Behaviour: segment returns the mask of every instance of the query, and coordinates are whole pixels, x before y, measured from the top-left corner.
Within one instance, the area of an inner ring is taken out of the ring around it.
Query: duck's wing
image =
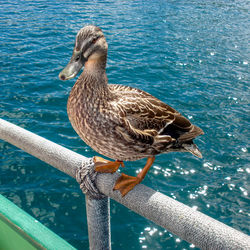
[[[115,100],[116,109],[118,110],[121,123],[120,126],[117,126],[117,131],[127,140],[131,140],[136,139],[144,143],[151,144],[156,144],[161,143],[166,144],[171,143],[176,141],[181,142],[193,140],[197,136],[203,134],[203,131],[199,128],[191,123],[188,119],[184,117],[178,112],[168,105],[151,95],[141,90],[125,86],[117,85],[113,85],[113,90],[119,97]]]

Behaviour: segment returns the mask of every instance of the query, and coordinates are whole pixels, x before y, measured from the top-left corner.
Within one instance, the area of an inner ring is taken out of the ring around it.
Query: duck
[[[137,176],[130,176],[122,173],[114,185],[113,190],[118,190],[123,198],[126,195],[138,184],[142,182],[150,168],[153,164],[156,156],[163,153],[176,152],[189,152],[197,157],[202,158],[201,152],[193,141],[198,136],[204,134],[203,130],[197,126],[193,125],[190,121],[173,108],[150,94],[138,88],[116,84],[109,84],[106,69],[108,49],[108,44],[101,28],[94,25],[87,25],[80,29],[76,36],[72,57],[67,65],[59,74],[59,79],[64,81],[74,78],[83,67],[84,69],[72,88],[69,95],[67,105],[67,111],[69,119],[73,128],[83,141],[99,154],[110,159],[110,161],[99,156],[93,156],[95,171],[101,173],[115,173],[120,167],[124,167],[124,161],[134,161],[146,158],[147,160],[143,169],[139,172]]]

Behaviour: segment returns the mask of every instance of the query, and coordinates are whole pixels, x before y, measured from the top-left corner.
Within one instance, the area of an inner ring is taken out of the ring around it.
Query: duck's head
[[[84,27],[77,33],[73,54],[67,66],[60,72],[59,77],[62,80],[66,80],[74,78],[84,65],[87,61],[94,60],[98,60],[102,58],[106,58],[108,46],[106,40],[102,31],[100,28],[93,25],[89,25]]]

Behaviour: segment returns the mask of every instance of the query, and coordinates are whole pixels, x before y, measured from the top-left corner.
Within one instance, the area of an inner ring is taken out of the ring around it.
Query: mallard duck
[[[123,161],[135,161],[143,158],[147,158],[147,163],[141,172],[135,177],[122,174],[115,183],[114,190],[120,190],[122,197],[126,194],[142,181],[155,160],[155,156],[160,154],[174,151],[189,152],[198,157],[203,157],[197,146],[193,143],[193,139],[198,136],[203,134],[203,130],[194,125],[186,118],[170,106],[159,100],[150,94],[139,89],[121,85],[113,84],[108,84],[108,79],[106,73],[106,68],[108,45],[101,29],[93,25],[89,25],[82,28],[77,34],[72,57],[67,66],[60,72],[59,77],[62,80],[67,80],[75,77],[84,65],[84,69],[79,77],[73,87],[68,98],[67,109],[69,119],[74,129],[84,142],[101,155],[105,156],[116,161],[110,161],[96,156],[94,157],[95,167],[95,171],[103,173],[115,173],[120,166],[124,167]]]

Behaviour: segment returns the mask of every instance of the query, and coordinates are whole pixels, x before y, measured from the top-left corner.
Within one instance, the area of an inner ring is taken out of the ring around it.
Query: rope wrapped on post
[[[101,199],[106,197],[105,195],[101,194],[97,187],[96,186],[95,180],[98,173],[95,171],[94,170],[94,165],[93,158],[90,158],[89,161],[83,161],[81,166],[76,170],[76,179],[79,184],[80,184],[80,188],[84,194],[88,195],[92,198],[97,199]]]
[[[193,244],[197,247],[204,249],[250,249],[250,237],[247,235],[193,209],[167,196],[153,190],[141,184],[138,185],[123,198],[118,191],[113,191],[113,186],[120,174],[98,174],[94,175],[95,178],[90,178],[95,184],[97,189],[103,194],[113,199],[139,214],[149,219],[185,240]],[[78,168],[85,162],[89,167],[89,171],[94,168],[93,164],[87,164],[92,162],[87,158],[54,143],[6,121],[0,119],[0,138],[20,148],[75,178]]]

